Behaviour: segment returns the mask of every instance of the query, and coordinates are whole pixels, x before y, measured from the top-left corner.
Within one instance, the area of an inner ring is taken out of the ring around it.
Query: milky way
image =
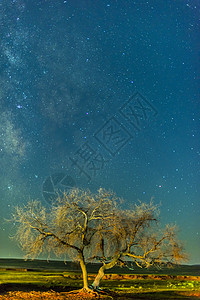
[[[38,198],[48,207],[54,199],[56,192],[76,186],[90,189],[94,192],[99,186],[112,190],[125,199],[126,205],[130,205],[139,199],[148,202],[153,196],[155,203],[161,203],[161,219],[163,223],[176,223],[180,229],[180,235],[190,256],[190,263],[199,263],[199,220],[200,172],[199,113],[200,109],[199,94],[199,41],[200,25],[199,16],[200,8],[199,1],[124,1],[53,1],[3,0],[0,4],[0,21],[1,33],[0,56],[0,175],[1,216],[0,221],[0,257],[24,257],[22,253],[14,241],[9,238],[15,230],[15,225],[3,220],[10,217],[13,207],[26,203],[29,198]]]

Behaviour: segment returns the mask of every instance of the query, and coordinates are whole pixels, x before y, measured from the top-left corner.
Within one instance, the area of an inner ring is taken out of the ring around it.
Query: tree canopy
[[[175,225],[166,225],[165,228],[161,228],[159,222],[159,207],[152,202],[148,203],[139,202],[130,209],[122,209],[119,204],[120,200],[113,192],[104,190],[101,187],[95,195],[88,190],[85,191],[77,188],[58,197],[54,205],[47,209],[39,200],[30,200],[26,205],[15,208],[13,213],[12,220],[16,223],[17,229],[15,237],[23,251],[26,253],[26,258],[34,258],[45,252],[49,253],[49,256],[52,252],[57,256],[66,255],[73,260],[79,261],[83,275],[83,285],[84,289],[89,290],[87,276],[86,261],[100,262],[101,266],[91,288],[95,290],[99,288],[100,282],[104,275],[105,270],[109,269],[118,264],[122,266],[128,266],[130,269],[130,261],[134,265],[141,267],[149,267],[153,265],[161,265],[164,263],[178,263],[186,258],[181,242],[177,238],[177,230]]]

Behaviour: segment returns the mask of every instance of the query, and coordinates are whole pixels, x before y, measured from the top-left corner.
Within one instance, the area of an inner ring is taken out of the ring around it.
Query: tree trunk
[[[82,270],[83,280],[83,288],[87,290],[88,290],[88,278],[86,266],[84,258],[83,253],[79,253],[80,265]]]
[[[105,270],[106,270],[110,269],[116,265],[118,260],[120,257],[120,255],[117,255],[117,256],[113,258],[113,260],[109,263],[105,264],[100,268],[96,277],[93,283],[92,284],[93,288],[95,289],[99,288],[100,282],[102,278],[103,278],[105,274]]]
[[[94,282],[92,284],[93,288],[95,289],[99,288],[100,282],[103,277],[104,277],[106,268],[106,265],[103,265],[99,270],[97,276],[95,278]]]

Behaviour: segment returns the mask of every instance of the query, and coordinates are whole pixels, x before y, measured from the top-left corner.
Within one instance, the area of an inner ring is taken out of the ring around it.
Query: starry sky
[[[179,238],[184,241],[186,249],[190,256],[189,264],[200,263],[199,251],[200,245],[200,142],[199,138],[200,120],[200,62],[199,58],[200,44],[200,0],[148,0],[109,0],[96,1],[92,0],[47,0],[0,0],[0,197],[1,201],[0,218],[0,257],[22,258],[23,254],[15,242],[9,238],[15,231],[15,224],[7,223],[15,206],[24,204],[30,199],[40,199],[43,205],[49,207],[55,199],[56,192],[69,189],[74,186],[91,189],[94,193],[100,186],[112,190],[125,199],[126,207],[139,200],[148,201],[153,197],[156,204],[161,202],[161,223],[176,223],[180,229]]]

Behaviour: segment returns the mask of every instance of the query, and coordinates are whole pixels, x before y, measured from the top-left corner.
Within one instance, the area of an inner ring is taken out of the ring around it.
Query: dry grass
[[[11,300],[9,299],[15,300],[19,300],[32,299],[37,300],[35,299],[50,300],[63,300],[67,299],[72,300],[84,300],[89,299],[87,300],[98,299],[114,299],[110,296],[98,295],[93,293],[89,294],[82,291],[76,293],[70,292],[72,293],[63,293],[65,292],[60,293],[52,291],[44,292],[38,292],[34,291],[28,292],[15,291],[13,292],[9,292],[4,295],[0,295],[0,300]]]
[[[13,292],[9,292],[4,295],[0,295],[0,300],[24,300],[28,299],[35,300],[72,300],[85,300],[100,299],[104,300],[108,299],[123,300],[127,300],[152,299],[158,299],[156,300],[165,299],[167,300],[172,299],[180,299],[184,300],[195,299],[200,299],[200,292],[182,292],[166,294],[165,293],[161,294],[160,293],[156,295],[148,293],[139,294],[135,293],[112,293],[112,295],[92,295],[82,292],[74,294],[75,293],[60,293],[52,291],[44,292],[38,292],[34,291],[28,292],[15,291]]]

